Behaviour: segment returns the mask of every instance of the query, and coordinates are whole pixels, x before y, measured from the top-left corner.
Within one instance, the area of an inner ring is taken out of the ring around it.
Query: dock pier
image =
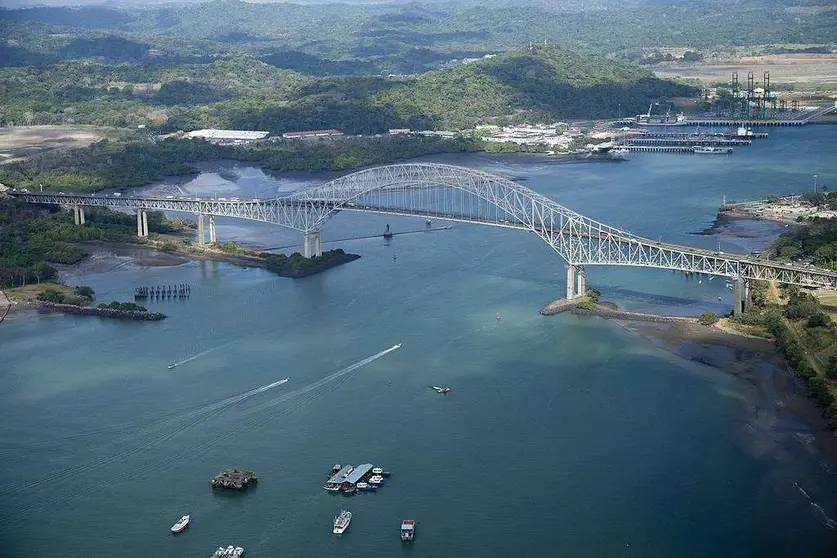
[[[187,283],[179,283],[181,284],[169,285],[137,286],[134,290],[134,299],[143,300],[156,297],[160,299],[167,298],[188,298],[190,294],[190,285]]]

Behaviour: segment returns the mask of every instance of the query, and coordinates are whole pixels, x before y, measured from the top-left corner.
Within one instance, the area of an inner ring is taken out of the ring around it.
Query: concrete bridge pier
[[[197,241],[199,246],[205,245],[204,217],[204,213],[197,213]]]
[[[209,215],[209,230],[210,244],[216,244],[217,241],[215,224],[214,215]]]
[[[147,216],[146,209],[142,208],[137,208],[137,237],[148,237],[148,220]]]
[[[567,300],[571,300],[575,298],[576,270],[575,266],[569,265],[567,269],[567,278],[566,283],[567,287],[566,298]]]
[[[751,297],[749,285],[749,281],[739,278],[734,280],[734,286],[733,291],[734,295],[733,306],[733,315],[737,317],[750,308],[751,304]]]
[[[314,256],[322,256],[322,249],[320,231],[311,231],[303,234],[303,246],[304,250],[303,255],[307,258],[311,258],[313,253]]]
[[[586,280],[585,271],[583,267],[579,266],[577,269],[577,286],[576,297],[580,297],[586,295]]]
[[[73,205],[74,221],[75,225],[84,225],[86,221],[85,222],[84,206]]]

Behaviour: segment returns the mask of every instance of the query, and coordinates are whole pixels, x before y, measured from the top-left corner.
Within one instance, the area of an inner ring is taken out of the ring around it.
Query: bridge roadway
[[[84,224],[84,206],[95,206],[137,210],[139,236],[148,235],[146,210],[157,210],[192,213],[198,216],[198,243],[204,240],[204,215],[210,218],[210,241],[215,243],[214,216],[223,216],[261,221],[292,228],[303,233],[305,256],[321,253],[320,232],[329,218],[342,211],[379,213],[446,220],[522,230],[534,233],[551,246],[567,263],[567,297],[572,298],[585,292],[585,266],[596,265],[651,267],[723,276],[735,280],[736,312],[743,308],[747,299],[747,281],[751,279],[766,280],[817,288],[837,289],[837,272],[656,241],[592,220],[506,178],[461,167],[429,163],[410,163],[372,168],[350,174],[319,186],[297,191],[287,196],[268,199],[207,198],[160,196],[113,196],[70,194],[35,193],[13,190],[8,193],[24,201],[69,206],[74,210],[77,224]]]

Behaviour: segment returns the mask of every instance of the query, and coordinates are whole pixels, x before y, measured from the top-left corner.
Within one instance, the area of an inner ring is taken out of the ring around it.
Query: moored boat
[[[368,483],[370,485],[378,485],[382,483],[383,481],[383,476],[381,475],[374,475],[369,478]]]
[[[333,529],[333,533],[338,535],[342,535],[346,530],[349,526],[352,518],[352,514],[350,511],[342,510],[341,511],[340,515],[335,517],[334,522]]]
[[[414,520],[405,519],[402,522],[400,530],[400,536],[402,541],[413,541],[415,534],[416,521]]]
[[[693,146],[692,149],[693,153],[700,154],[729,154],[733,151],[732,147],[703,146]]]
[[[185,529],[188,525],[190,520],[190,515],[186,515],[182,516],[180,520],[178,520],[171,528],[172,533],[179,533]]]

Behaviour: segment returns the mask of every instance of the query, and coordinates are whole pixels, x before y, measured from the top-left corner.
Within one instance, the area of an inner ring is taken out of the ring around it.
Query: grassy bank
[[[777,348],[785,355],[798,378],[805,385],[806,395],[822,409],[832,429],[837,430],[837,352],[837,324],[832,317],[836,314],[834,305],[837,295],[831,293],[820,298],[795,286],[783,286],[779,288],[776,284],[753,281],[751,285],[753,306],[740,316],[727,319],[725,326],[740,332],[756,336],[772,338]]]

